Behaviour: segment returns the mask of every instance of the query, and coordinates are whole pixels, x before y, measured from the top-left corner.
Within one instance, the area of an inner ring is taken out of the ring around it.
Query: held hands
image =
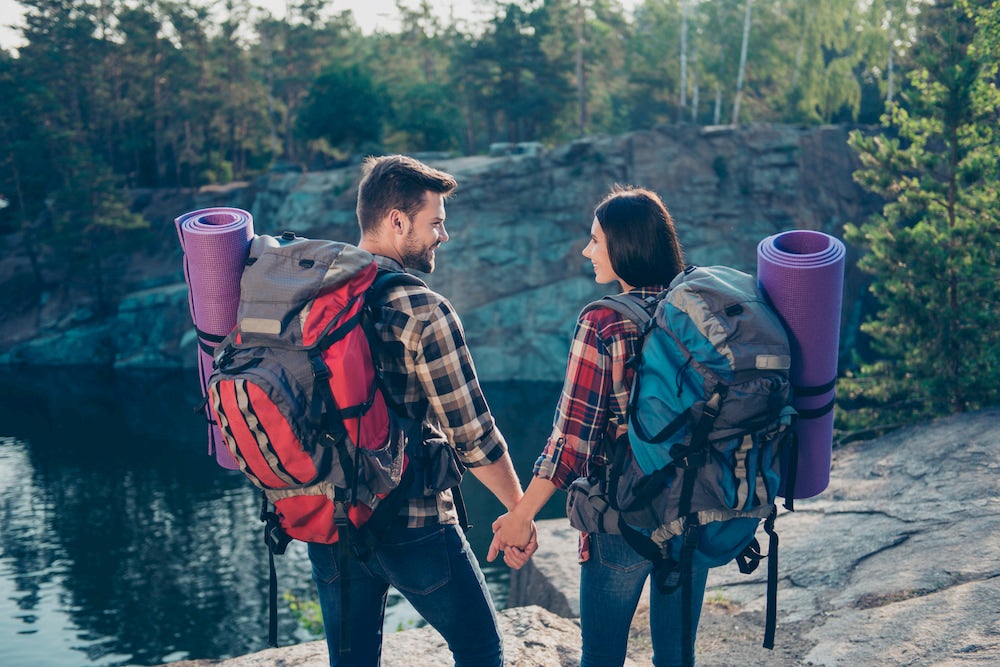
[[[538,547],[536,527],[533,520],[519,516],[516,510],[512,511],[500,516],[492,525],[494,536],[489,548],[487,559],[490,563],[495,560],[502,550],[504,554],[504,562],[513,569],[519,569],[525,565]]]

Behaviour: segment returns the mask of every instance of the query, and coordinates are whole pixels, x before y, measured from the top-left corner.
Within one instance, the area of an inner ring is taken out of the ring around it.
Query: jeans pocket
[[[431,534],[418,533],[420,536],[414,539],[392,543],[383,543],[376,549],[377,558],[389,583],[402,592],[425,595],[434,591],[447,584],[451,578],[451,568],[444,529],[436,526]]]
[[[330,584],[339,579],[340,574],[337,563],[337,557],[334,551],[337,548],[332,544],[308,543],[308,555],[312,565],[312,574],[314,579],[317,583]]]
[[[621,535],[613,535],[597,533],[591,535],[593,549],[602,565],[621,572],[633,572],[652,564],[632,548]]]

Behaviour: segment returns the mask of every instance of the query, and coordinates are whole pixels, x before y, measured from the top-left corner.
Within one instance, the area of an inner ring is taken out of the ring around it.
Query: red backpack
[[[272,555],[283,553],[290,539],[329,544],[345,538],[377,540],[376,523],[381,527],[397,514],[407,494],[390,492],[408,485],[407,429],[389,407],[380,387],[380,366],[370,346],[377,339],[370,327],[372,313],[366,304],[376,303],[392,284],[425,284],[413,275],[395,272],[379,273],[373,256],[355,246],[331,241],[306,239],[287,232],[280,237],[255,236],[242,277],[236,328],[216,349],[214,369],[207,386],[211,410],[240,469],[266,496],[261,514],[271,561],[272,593],[271,644],[276,646],[276,586]]]

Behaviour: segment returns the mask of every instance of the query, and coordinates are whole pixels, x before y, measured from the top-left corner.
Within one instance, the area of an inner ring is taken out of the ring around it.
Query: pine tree
[[[847,239],[868,249],[858,265],[873,276],[872,292],[881,308],[862,328],[871,338],[880,358],[864,364],[841,384],[849,406],[862,406],[849,415],[847,427],[893,424],[995,404],[1000,400],[1000,355],[995,339],[1000,296],[1000,186],[1000,135],[997,128],[1000,95],[997,90],[996,66],[987,50],[976,45],[992,43],[978,34],[976,19],[997,12],[986,3],[940,2],[924,14],[924,33],[915,52],[916,64],[900,103],[890,103],[880,133],[868,137],[856,130],[850,139],[864,166],[854,175],[862,185],[886,199],[883,211],[859,227],[847,225]]]

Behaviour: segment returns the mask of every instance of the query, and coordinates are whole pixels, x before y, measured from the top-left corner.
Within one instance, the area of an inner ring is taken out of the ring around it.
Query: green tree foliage
[[[299,129],[303,137],[310,139],[324,139],[333,148],[350,153],[367,144],[378,143],[382,134],[382,121],[385,114],[385,95],[374,82],[370,73],[360,65],[336,66],[330,67],[314,81],[298,117]]]
[[[467,112],[467,134],[483,132],[485,141],[475,141],[480,150],[493,141],[534,141],[543,139],[559,125],[557,120],[571,100],[567,63],[551,59],[542,46],[555,28],[546,3],[527,9],[513,2],[501,4],[481,36],[467,38],[458,48],[456,61],[463,64],[458,84]]]
[[[461,112],[449,94],[449,89],[442,84],[431,82],[420,82],[404,87],[393,98],[394,104],[392,124],[397,133],[391,141],[386,140],[391,149],[398,151],[451,151],[459,146],[462,133]]]
[[[679,96],[674,94],[677,90],[680,73],[676,65],[680,63],[680,42],[681,8],[679,0],[645,0],[636,8],[634,30],[629,42],[624,66],[627,78],[627,103],[630,110],[629,121],[631,125],[641,127],[674,120],[679,115]],[[700,56],[698,39],[692,38],[696,30],[689,29],[689,51],[687,57],[691,73],[699,70],[694,64]],[[695,90],[701,83],[696,75],[690,87]]]
[[[381,64],[373,74],[388,95],[384,102],[390,105],[386,121],[387,129],[383,143],[387,151],[397,152],[418,151],[446,151],[460,149],[463,131],[462,112],[452,89],[449,68],[455,32],[443,25],[442,18],[435,14],[428,0],[422,0],[416,8],[411,8],[400,0],[396,0],[401,19],[400,33],[376,35],[371,41],[374,48],[371,60]],[[408,57],[399,57],[404,52]]]
[[[12,183],[16,198],[17,229],[22,232],[23,246],[32,261],[39,295],[50,283],[92,286],[98,310],[111,308],[116,275],[107,260],[122,249],[123,234],[146,227],[144,220],[129,210],[121,179],[108,164],[106,106],[101,103],[114,93],[104,69],[110,45],[92,37],[101,27],[89,4],[33,0],[28,6],[26,34],[30,42],[18,60],[4,59],[3,81],[13,103],[0,122],[0,130],[10,143],[3,159],[5,183]]]
[[[627,12],[619,0],[493,0],[477,4],[478,18],[458,21],[433,9],[429,0],[396,0],[402,20],[394,30],[364,34],[340,4],[317,0],[289,0],[284,15],[276,19],[249,0],[21,0],[27,15],[19,52],[0,55],[0,190],[9,205],[0,211],[0,231],[29,231],[19,237],[42,286],[48,268],[75,264],[52,254],[77,248],[80,229],[130,229],[129,188],[188,187],[252,178],[279,162],[321,167],[332,153],[338,159],[353,151],[486,151],[492,142],[538,141],[554,145],[588,133],[616,133],[671,122],[729,123],[738,84],[747,0],[640,0]],[[914,26],[930,0],[753,0],[739,122],[777,121],[814,123],[879,117],[912,66],[911,45],[918,41]],[[77,227],[56,224],[65,212],[80,213]],[[73,200],[89,192],[102,193],[85,206]]]
[[[309,150],[300,141],[298,116],[314,82],[329,67],[342,67],[361,63],[366,54],[359,32],[349,15],[342,13],[324,17],[322,0],[301,0],[288,3],[288,15],[282,20],[267,17],[258,21],[256,26],[259,42],[251,47],[249,55],[255,63],[255,69],[266,90],[260,99],[266,99],[268,124],[269,144],[275,147],[275,158],[290,162],[305,162],[309,160]]]
[[[857,34],[851,28],[856,22],[856,3],[852,0],[829,0],[822,2],[799,0],[791,6],[789,26],[796,35],[793,58],[793,67],[787,87],[783,87],[786,118],[807,119],[814,122],[830,122],[840,111],[847,110],[846,117],[856,117],[860,109],[861,95],[861,82],[854,72],[860,60],[860,53],[856,47]]]
[[[914,53],[916,66],[899,103],[891,103],[881,132],[870,136],[855,131],[850,139],[864,166],[855,176],[860,183],[887,200],[882,213],[859,227],[847,226],[847,239],[869,249],[858,265],[873,275],[872,291],[881,309],[862,328],[872,339],[879,358],[862,365],[842,384],[847,405],[861,407],[852,414],[849,426],[886,425],[994,404],[1000,400],[1000,353],[995,338],[1000,292],[1000,137],[997,130],[1000,108],[994,53],[996,10],[990,3],[940,2],[924,14],[924,27]]]

